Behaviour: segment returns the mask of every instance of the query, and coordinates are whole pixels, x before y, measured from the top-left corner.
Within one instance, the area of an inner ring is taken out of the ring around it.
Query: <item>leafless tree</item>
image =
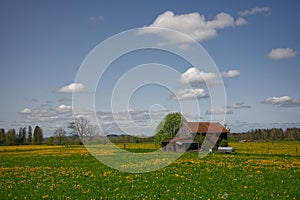
[[[61,145],[62,143],[66,138],[66,132],[63,128],[60,128],[56,129],[54,133],[55,139],[56,141],[54,142]]]
[[[81,140],[82,139],[85,137],[89,137],[94,135],[95,131],[95,126],[91,125],[90,122],[90,121],[83,117],[79,117],[77,118],[76,118],[72,121],[69,124],[68,129],[69,127],[72,131],[71,134],[74,135],[78,136]]]

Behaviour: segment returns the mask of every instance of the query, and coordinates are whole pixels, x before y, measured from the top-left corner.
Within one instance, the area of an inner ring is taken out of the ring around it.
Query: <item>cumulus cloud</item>
[[[196,83],[203,83],[205,82],[207,84],[217,84],[218,80],[218,74],[210,72],[205,72],[201,71],[194,67],[191,67],[185,72],[181,75],[180,82],[184,84],[190,83],[189,84],[193,85]],[[226,72],[221,72],[221,74],[223,77],[230,78],[236,77],[240,75],[240,72],[237,70],[230,70]]]
[[[207,110],[205,114],[208,115],[220,115],[229,114],[233,114],[233,111],[231,110],[227,110],[226,108],[223,108],[219,109],[213,109]]]
[[[269,15],[271,10],[270,7],[265,6],[261,7],[255,6],[257,7],[252,8],[248,10],[240,11],[238,14],[243,17],[248,16],[259,14],[262,14]]]
[[[236,70],[228,70],[227,72],[223,72],[221,73],[223,77],[227,78],[231,78],[236,77],[240,75],[240,71]]]
[[[144,34],[148,33],[153,34],[157,34],[159,35],[168,41],[168,44],[180,44],[188,42],[187,38],[177,35],[179,34],[170,34],[170,32],[166,33],[159,29],[148,29],[151,28],[156,28],[154,27],[165,28],[175,30],[184,33],[196,41],[202,41],[210,39],[216,37],[218,33],[218,30],[230,27],[238,26],[243,25],[247,23],[244,18],[233,19],[235,18],[226,13],[222,12],[218,14],[211,20],[207,20],[204,16],[197,12],[185,14],[177,15],[171,11],[167,11],[157,17],[152,24],[140,30],[138,34]]]
[[[71,83],[71,84],[64,86],[56,90],[56,92],[63,93],[80,93],[85,91],[85,88],[83,84],[81,83]]]
[[[180,82],[183,83],[188,83],[205,82],[211,82],[217,79],[217,74],[209,72],[206,72],[200,71],[196,68],[195,67],[191,67],[185,72],[181,75]]]
[[[298,53],[294,50],[290,48],[275,48],[277,49],[273,49],[268,53],[268,57],[271,59],[276,60],[288,59],[291,58],[296,57]]]
[[[194,89],[182,89],[178,90],[174,96],[172,96],[172,99],[181,100],[187,100],[203,98],[207,98],[208,96],[205,90],[206,89],[201,88],[198,88]]]
[[[289,96],[280,96],[278,97],[269,97],[262,101],[261,103],[265,104],[269,104],[278,105],[281,107],[293,107],[300,106],[300,99],[296,99]]]
[[[220,75],[222,75],[222,77],[231,78],[236,77],[240,75],[240,72],[237,70],[231,70],[224,72],[220,74],[211,72],[206,72],[199,70],[195,67],[192,67],[188,69],[183,73],[182,73],[180,78],[179,81],[182,85],[182,89],[181,87],[175,94],[171,96],[171,99],[176,100],[188,100],[195,99],[206,98],[209,96],[205,90],[207,86],[216,86],[223,83],[221,79]],[[186,88],[189,84],[192,88]]]
[[[19,113],[23,114],[27,114],[31,113],[31,110],[29,108],[25,108],[19,111],[21,112]]]
[[[227,109],[240,109],[247,108],[251,108],[251,106],[249,105],[245,105],[245,103],[244,102],[241,102],[237,103],[233,104],[235,105],[231,105],[227,106]]]
[[[236,25],[239,26],[248,24],[247,20],[245,18],[241,17],[239,17],[236,21]]]
[[[63,105],[59,105],[56,109],[58,110],[56,111],[63,112],[67,112],[72,110],[72,106],[70,106],[62,104]]]

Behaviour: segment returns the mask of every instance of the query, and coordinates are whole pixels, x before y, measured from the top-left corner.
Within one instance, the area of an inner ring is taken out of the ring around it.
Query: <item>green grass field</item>
[[[174,163],[167,167],[150,173],[133,174],[117,171],[106,166],[95,159],[84,147],[28,146],[0,147],[0,199],[300,199],[300,159],[298,151],[300,147],[300,142],[278,142],[276,143],[231,143],[237,150],[237,154],[222,154],[214,153],[200,159],[197,153],[186,153]],[[125,147],[136,152],[140,151],[144,152],[156,148],[154,144],[127,144]]]

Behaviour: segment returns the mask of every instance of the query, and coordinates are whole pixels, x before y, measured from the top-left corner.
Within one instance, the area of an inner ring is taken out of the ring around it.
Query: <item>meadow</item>
[[[0,146],[0,199],[207,199],[299,199],[300,193],[300,158],[299,154],[300,142],[268,142],[264,143],[229,143],[236,148],[237,154],[224,154],[214,153],[200,159],[197,153],[185,153],[178,160],[167,167],[153,172],[132,174],[111,169],[98,161],[82,146]],[[136,152],[146,152],[158,148],[153,144],[122,144],[118,146]]]

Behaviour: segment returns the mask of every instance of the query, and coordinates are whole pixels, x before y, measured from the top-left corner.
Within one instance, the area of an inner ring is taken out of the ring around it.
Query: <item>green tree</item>
[[[43,133],[42,129],[38,126],[36,126],[34,130],[33,137],[33,144],[38,144],[36,145],[42,144],[43,140]]]
[[[221,147],[228,147],[228,141],[224,139],[222,139],[219,145]]]
[[[155,141],[158,145],[162,140],[169,138],[174,138],[176,135],[178,131],[181,126],[182,122],[186,120],[184,118],[180,113],[176,112],[178,113],[170,113],[167,115],[165,117],[158,125],[156,129],[155,140]]]
[[[204,140],[205,140],[205,136],[200,134],[201,135],[196,135],[194,140],[197,142],[198,142],[199,145],[203,144]]]
[[[22,128],[22,126],[19,130],[19,132],[17,136],[17,144],[22,145],[24,145],[26,142],[26,127]]]
[[[6,144],[9,145],[15,145],[16,143],[16,133],[15,129],[11,129],[7,132],[6,137]]]
[[[48,145],[53,145],[54,144],[54,140],[55,140],[54,136],[50,136],[52,137],[47,138],[46,143]]]
[[[0,146],[3,145],[5,145],[6,139],[5,131],[2,127],[0,130]]]
[[[22,144],[26,144],[26,133],[27,135],[26,127],[23,127],[22,131],[22,135],[21,138]]]
[[[28,128],[28,135],[27,140],[27,144],[32,144],[32,128],[30,125]]]

